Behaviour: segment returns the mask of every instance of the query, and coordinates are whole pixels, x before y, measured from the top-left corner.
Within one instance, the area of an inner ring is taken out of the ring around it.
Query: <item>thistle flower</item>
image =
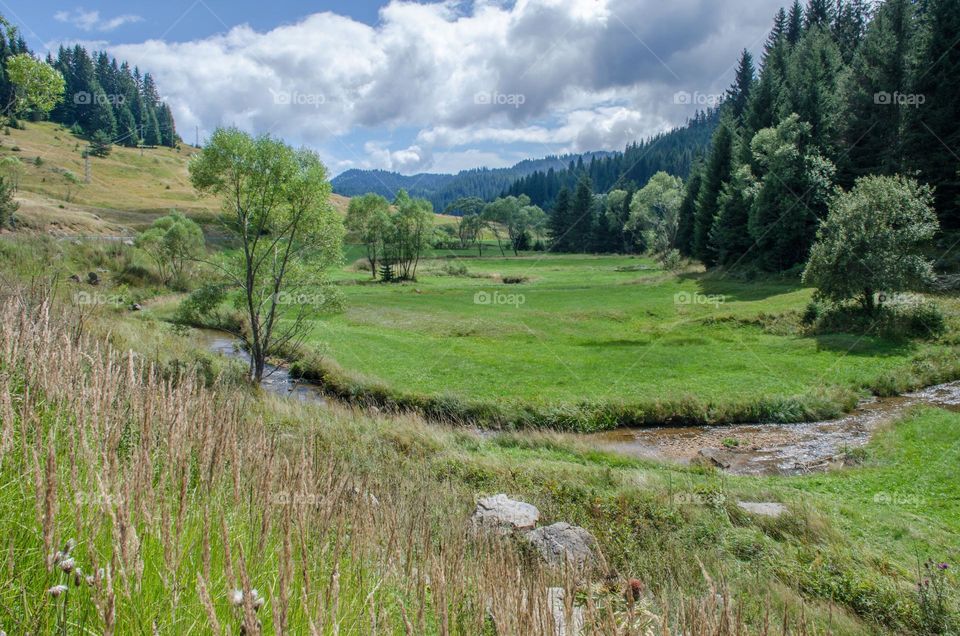
[[[51,597],[56,598],[67,592],[68,588],[66,585],[57,585],[50,588],[47,592]]]
[[[258,589],[251,589],[250,596],[252,605],[254,610],[257,611],[265,605],[265,600],[259,594]],[[244,599],[243,590],[234,590],[231,594],[231,602],[235,607],[239,607],[243,605]]]
[[[75,558],[69,557],[59,562],[59,568],[64,572],[68,574],[72,572],[76,566]]]
[[[938,570],[943,571],[948,570],[950,566],[946,563],[939,563],[937,567]]]

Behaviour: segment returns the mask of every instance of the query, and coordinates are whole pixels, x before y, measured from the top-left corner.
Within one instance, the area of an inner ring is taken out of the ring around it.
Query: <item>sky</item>
[[[471,0],[422,1],[328,0],[313,1],[179,0],[136,2],[113,0],[0,1],[0,12],[19,28],[36,54],[79,41],[92,50],[102,50],[154,74],[163,98],[172,106],[180,135],[189,143],[207,138],[218,126],[235,126],[256,134],[267,133],[318,151],[334,175],[351,168],[392,170],[406,174],[508,166],[524,159],[564,153],[622,149],[626,144],[683,124],[696,110],[712,105],[732,81],[739,52],[745,47],[758,55],[782,0]]]

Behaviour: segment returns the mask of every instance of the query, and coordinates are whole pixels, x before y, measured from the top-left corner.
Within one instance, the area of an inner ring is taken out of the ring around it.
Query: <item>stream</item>
[[[935,386],[893,398],[873,398],[863,401],[854,412],[835,420],[792,424],[763,423],[715,426],[661,427],[638,429],[628,428],[574,436],[595,447],[637,458],[684,463],[704,460],[730,473],[744,475],[792,475],[825,470],[842,464],[845,451],[864,446],[879,428],[895,419],[906,409],[921,403],[960,412],[960,381]],[[319,386],[292,378],[284,366],[268,365],[262,389],[305,402],[326,404],[327,398]],[[213,330],[196,330],[201,344],[208,351],[249,364],[250,357],[233,336]]]

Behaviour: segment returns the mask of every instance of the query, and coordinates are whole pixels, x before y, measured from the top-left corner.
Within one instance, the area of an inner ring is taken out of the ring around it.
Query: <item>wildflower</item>
[[[251,602],[254,610],[257,611],[265,605],[265,600],[259,594],[258,589],[251,589],[250,596]],[[244,601],[244,596],[242,590],[234,590],[231,595],[231,603],[237,607],[242,606]]]
[[[59,562],[59,566],[62,571],[69,574],[73,571],[76,565],[75,560],[71,557],[69,557]]]
[[[242,605],[243,601],[243,592],[240,590],[234,590],[231,595],[231,602],[234,606],[238,606]]]
[[[943,571],[948,570],[950,566],[946,563],[941,563],[937,565],[938,570]]]
[[[79,567],[74,570],[74,576],[73,578],[75,587],[79,587],[84,581],[84,576],[82,571]]]
[[[67,592],[68,588],[66,585],[56,585],[48,590],[47,592],[51,597],[56,598]]]
[[[76,546],[76,541],[72,538],[66,542],[63,552],[68,556]]]

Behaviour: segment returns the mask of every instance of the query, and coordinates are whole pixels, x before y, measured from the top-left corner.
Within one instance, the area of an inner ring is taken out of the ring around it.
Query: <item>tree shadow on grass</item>
[[[738,279],[719,271],[685,273],[678,275],[681,280],[695,282],[700,288],[702,294],[709,296],[723,296],[727,302],[744,302],[764,300],[771,297],[794,292],[804,288],[798,278],[765,277],[759,276],[753,280]]]
[[[816,341],[818,351],[829,351],[855,357],[881,358],[886,357],[901,357],[914,353],[917,349],[917,343],[907,339],[901,339],[893,340],[875,336],[851,333],[829,333],[810,336]]]

